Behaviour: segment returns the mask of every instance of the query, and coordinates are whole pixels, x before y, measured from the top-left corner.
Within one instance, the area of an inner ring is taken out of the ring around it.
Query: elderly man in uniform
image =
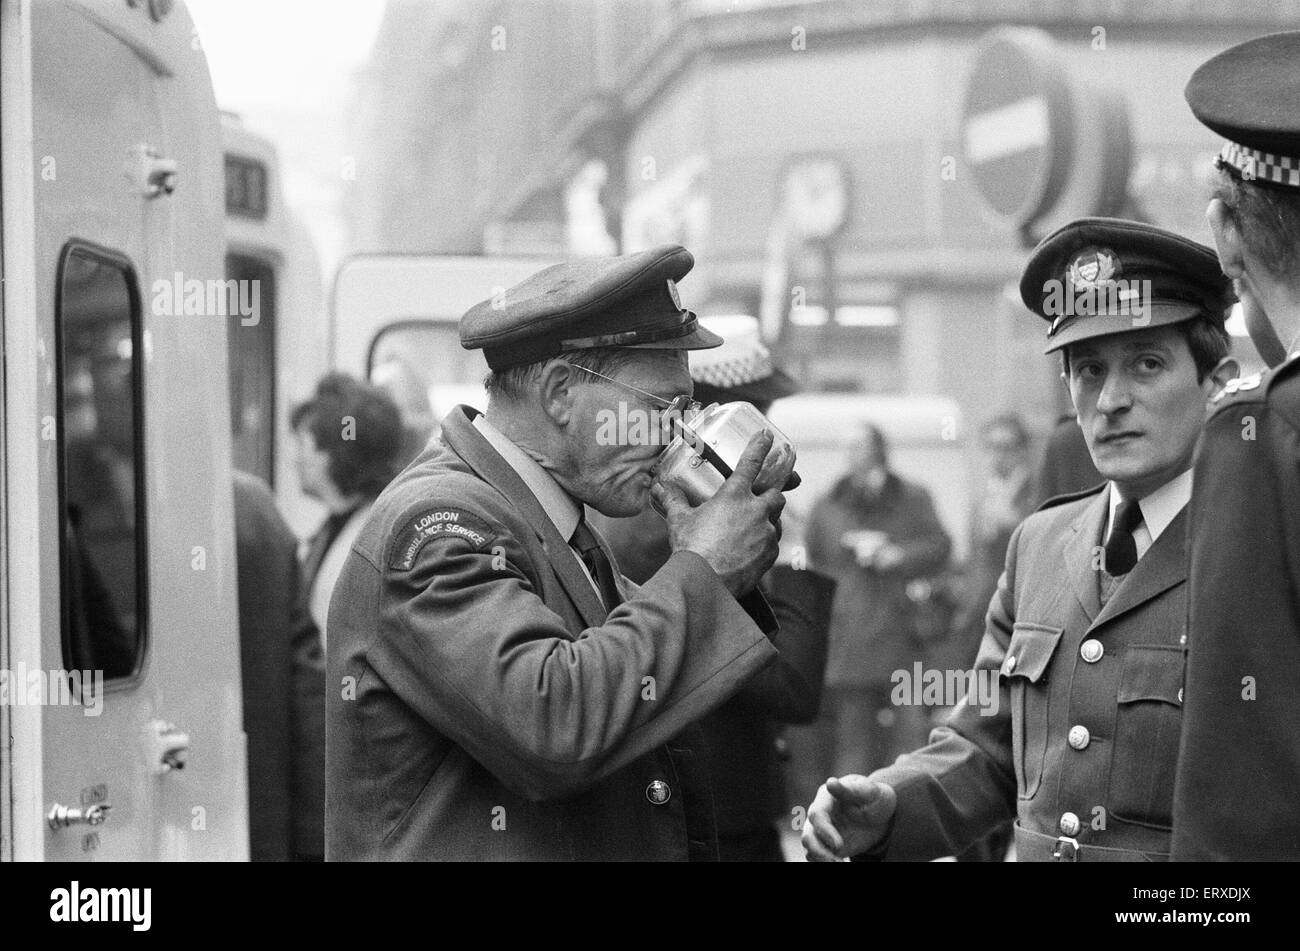
[[[490,369],[487,412],[457,406],[443,424],[441,442],[426,449],[377,500],[337,583],[330,613],[326,847],[328,859],[552,860],[685,859],[709,844],[687,837],[689,793],[679,783],[671,738],[727,699],[774,658],[772,614],[755,585],[776,558],[783,487],[794,463],[767,457],[771,436],[756,436],[717,495],[693,509],[676,488],[652,487],[667,514],[671,557],[640,588],[620,577],[603,542],[587,523],[586,505],[610,516],[634,515],[646,506],[661,441],[608,439],[604,421],[621,406],[650,412],[691,391],[686,351],[722,343],[680,305],[675,286],[694,264],[686,249],[670,245],[630,256],[581,260],[548,268],[463,316],[461,344],[483,349]]]
[[[957,853],[1014,815],[1017,859],[1072,861],[1159,860],[1168,857],[1181,702],[1186,601],[1185,528],[1193,452],[1208,402],[1233,371],[1224,324],[1232,294],[1209,249],[1150,225],[1110,219],[1081,219],[1059,229],[1037,246],[1020,281],[1024,303],[1050,323],[1048,352],[1061,351],[1065,377],[1088,448],[1107,485],[1050,501],[1021,524],[1010,540],[1003,577],[991,603],[974,676],[995,679],[997,705],[978,703],[972,691],[922,749],[871,775],[831,779],[817,793],[802,838],[811,859],[927,859]]]
[[[1300,352],[1300,148],[1300,32],[1263,37],[1228,49],[1201,66],[1188,83],[1185,96],[1198,119],[1228,139],[1217,162],[1218,177],[1207,213],[1224,273],[1233,278],[1255,346],[1272,369],[1265,374],[1230,383],[1206,424],[1195,468],[1195,490],[1189,512],[1190,590],[1186,700],[1181,754],[1175,789],[1173,853],[1175,860],[1300,860],[1300,725],[1295,706],[1300,693]]]

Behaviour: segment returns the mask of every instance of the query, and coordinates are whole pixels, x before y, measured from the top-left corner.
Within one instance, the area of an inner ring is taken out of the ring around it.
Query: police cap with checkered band
[[[1300,69],[1300,32],[1283,32],[1253,39],[1225,50],[1201,65],[1193,74],[1185,89],[1185,98],[1197,119],[1227,140],[1215,163],[1240,179],[1264,186],[1300,193]]]
[[[721,347],[694,352],[690,358],[690,372],[694,385],[695,398],[702,403],[744,401],[758,404],[771,402],[798,392],[800,388],[791,377],[774,364],[770,351],[761,338],[759,321],[751,315],[718,315],[702,318],[702,324],[725,340]]]

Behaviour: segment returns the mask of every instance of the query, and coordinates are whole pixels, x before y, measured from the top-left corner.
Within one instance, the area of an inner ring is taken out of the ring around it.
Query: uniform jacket
[[[844,478],[812,508],[805,537],[810,565],[838,581],[832,616],[827,681],[830,686],[887,686],[894,670],[908,668],[921,657],[925,648],[912,631],[912,605],[905,592],[909,580],[936,575],[946,567],[951,543],[937,516],[928,491],[891,473],[879,498],[869,502]],[[840,542],[844,533],[861,528],[886,532],[905,552],[905,560],[897,567],[885,572],[859,567],[853,552]]]
[[[782,723],[811,723],[819,712],[825,668],[831,605],[836,585],[833,580],[817,572],[779,565],[767,573],[762,586],[780,626],[773,642],[779,652],[777,660],[750,680],[738,693],[677,739],[683,750],[686,772],[708,791],[718,833],[724,840],[768,833],[774,819],[785,816],[787,799],[778,739]],[[623,571],[634,581],[647,581],[671,554],[664,520],[651,509],[639,516],[600,522]]]
[[[1300,713],[1296,704],[1300,695],[1300,356],[1267,374],[1233,383],[1208,420],[1199,445],[1190,515],[1190,610],[1185,714],[1174,810],[1174,858],[1202,860],[1300,860]]]
[[[776,656],[770,641],[702,558],[690,552],[677,552],[645,586],[626,585],[626,601],[607,614],[576,556],[521,479],[472,426],[475,410],[458,406],[444,422],[442,445],[429,447],[377,500],[336,585],[330,612],[326,843],[328,859],[557,860],[686,859],[688,852],[682,791],[666,741],[721,703]]]
[[[997,678],[997,714],[984,717],[973,703],[961,703],[925,748],[872,775],[896,788],[899,803],[884,857],[917,860],[958,853],[1014,815],[1019,859],[1045,859],[1061,843],[1064,857],[1158,859],[1169,850],[1174,768],[1178,750],[1186,615],[1185,508],[1173,519],[1101,608],[1096,560],[1108,518],[1108,492],[1097,490],[1052,504],[1029,517],[1012,536],[1004,574],[990,607],[976,670]],[[1072,828],[1067,812],[1078,819],[1079,830],[1069,837],[1085,848],[1080,852],[1056,839]],[[1076,726],[1087,729],[1087,742],[1075,747],[1067,739]],[[1100,644],[1100,659],[1086,661]],[[1137,851],[1103,852],[1091,847]]]

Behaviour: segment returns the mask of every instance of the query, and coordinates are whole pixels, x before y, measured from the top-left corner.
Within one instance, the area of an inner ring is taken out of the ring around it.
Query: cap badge
[[[1121,262],[1115,253],[1108,249],[1090,249],[1077,256],[1067,268],[1067,281],[1076,289],[1093,290],[1114,282],[1122,272]]]
[[[681,303],[675,282],[671,279],[666,279],[667,286],[670,298],[674,306],[680,311],[682,307]]]

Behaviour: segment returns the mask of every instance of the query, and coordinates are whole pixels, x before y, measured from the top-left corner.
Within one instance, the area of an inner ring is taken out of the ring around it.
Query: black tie
[[[586,523],[584,518],[580,519],[569,542],[577,552],[598,586],[601,597],[608,611],[612,611],[621,602],[612,565],[599,543],[595,534]]]
[[[1121,503],[1118,507],[1110,535],[1105,547],[1105,571],[1114,578],[1130,572],[1138,560],[1136,544],[1133,534],[1134,529],[1143,522],[1143,517],[1138,501],[1128,500]]]

